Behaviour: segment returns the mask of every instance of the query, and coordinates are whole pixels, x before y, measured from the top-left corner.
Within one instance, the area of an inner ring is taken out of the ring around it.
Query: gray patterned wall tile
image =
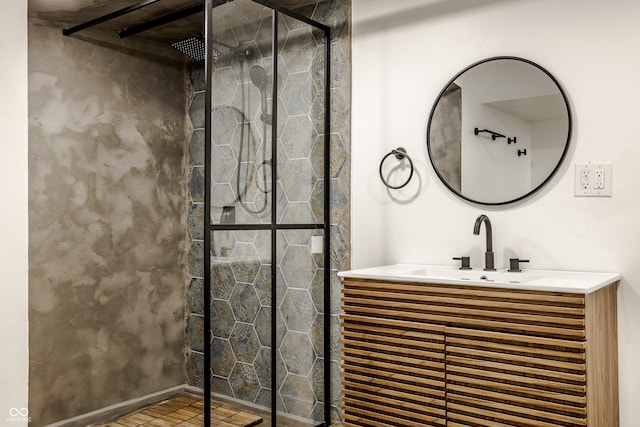
[[[322,42],[316,49],[313,55],[312,62],[309,70],[314,83],[318,91],[324,90],[325,86],[324,80],[325,80],[326,47]]]
[[[325,361],[324,359],[319,357],[316,360],[313,366],[310,377],[312,389],[317,400],[323,402],[324,400],[324,392],[325,388],[324,385],[325,371],[324,367]]]
[[[315,273],[315,264],[312,258],[308,246],[295,246],[291,245],[287,249],[283,257],[281,265],[283,275],[289,288],[309,289],[308,288]]]
[[[204,385],[203,369],[204,365],[204,357],[203,353],[199,353],[191,351],[187,353],[185,368],[188,384],[197,387],[203,387]]]
[[[236,244],[235,235],[233,231],[223,230],[212,232],[211,244],[212,246],[212,256],[220,259],[221,260],[227,260],[229,259]]]
[[[272,301],[271,272],[271,266],[262,264],[260,268],[256,277],[255,282],[255,290],[261,305],[264,306],[270,306]]]
[[[315,184],[310,197],[309,205],[311,209],[316,222],[319,223],[324,223],[324,193],[325,189],[324,180],[318,179]]]
[[[340,133],[342,138],[345,138],[345,134],[349,133],[351,114],[351,110],[348,98],[344,94],[342,88],[332,88],[330,92],[330,104],[331,126],[331,133]]]
[[[235,76],[231,68],[232,67],[216,68],[213,73],[212,80],[212,102],[214,106],[227,106],[231,104],[238,89],[238,85],[234,84],[236,81]]]
[[[308,115],[311,105],[316,95],[316,89],[314,85],[310,74],[306,71],[297,73],[290,74],[282,90],[282,100],[289,116]]]
[[[236,363],[229,377],[229,382],[235,398],[250,402],[254,401],[260,389],[258,378],[256,373],[252,364],[242,363]]]
[[[324,419],[324,403],[320,401],[317,401],[310,416],[308,417],[314,420],[319,421],[323,421]],[[331,424],[337,426],[341,424]]]
[[[204,184],[203,167],[192,167],[188,187],[191,198],[193,202],[200,203],[204,202]]]
[[[282,302],[281,309],[287,328],[291,331],[308,332],[316,316],[316,311],[308,291],[299,289],[288,289]]]
[[[331,41],[337,41],[341,39],[346,31],[348,31],[348,27],[350,24],[350,5],[346,6],[341,0],[329,0],[322,2],[318,2],[313,14],[311,18],[331,27]]]
[[[231,182],[234,173],[237,166],[237,161],[230,145],[217,145],[212,147],[212,151],[211,174],[213,182],[218,183],[226,183]]]
[[[308,377],[299,375],[289,374],[286,378],[281,389],[281,393],[284,404],[289,413],[306,418],[310,415],[315,405],[315,397]]]
[[[344,238],[342,231],[339,226],[333,225],[330,227],[331,237],[331,241],[335,243],[331,248],[330,259],[331,257],[331,264],[332,266],[341,270],[343,262],[347,253],[347,243]]]
[[[289,202],[281,220],[282,224],[312,224],[316,222],[308,202]],[[285,238],[289,244],[302,245],[308,245],[310,242],[310,238],[313,231],[311,230],[287,230],[285,233]]]
[[[211,208],[211,217],[213,223],[220,223],[220,221],[224,205],[225,206],[234,206],[235,204],[236,198],[232,189],[229,184],[215,184],[212,186],[211,199],[215,201]]]
[[[271,406],[271,390],[266,388],[261,388],[254,402],[255,403],[263,407],[264,408],[270,408]]]
[[[237,323],[229,339],[230,343],[237,361],[247,363],[253,363],[254,360],[260,347],[260,344],[255,330],[251,324]]]
[[[350,61],[340,43],[332,43],[331,48],[331,72],[332,78],[331,87],[339,87],[347,90],[350,88],[351,78],[351,67]]]
[[[211,377],[211,388],[212,392],[224,395],[231,397],[234,397],[234,394],[232,390],[227,377],[221,377],[213,375]]]
[[[282,135],[282,144],[289,159],[300,159],[308,157],[316,141],[317,135],[316,131],[307,114],[298,116],[290,117],[286,123]],[[303,172],[309,172],[307,169]]]
[[[203,222],[204,214],[204,205],[199,203],[192,203],[190,207],[187,219],[187,226],[191,239],[196,240],[203,240],[204,238]]]
[[[228,340],[219,338],[214,338],[211,347],[211,369],[213,374],[220,377],[228,377],[236,362],[231,346]]]
[[[212,297],[218,299],[224,299],[228,300],[235,286],[235,280],[230,262],[224,261],[213,260],[211,266],[211,283]]]
[[[287,372],[307,376],[310,372],[315,360],[315,354],[308,335],[305,333],[289,331],[284,338],[280,350]]]
[[[194,94],[189,109],[189,115],[192,125],[194,129],[203,129],[205,126],[205,92],[199,92]]]
[[[192,92],[198,92],[206,90],[205,81],[206,74],[205,69],[205,65],[203,61],[198,61],[196,62],[192,62],[189,70],[188,75],[191,86]]]
[[[196,278],[192,277],[187,287],[186,295],[187,307],[187,311],[190,313],[204,315],[204,280],[201,278]]]
[[[204,275],[204,268],[203,241],[192,241],[190,249],[187,256],[187,263],[189,274],[194,277],[202,278]]]
[[[203,128],[198,130],[194,130],[192,133],[188,148],[192,164],[198,166],[204,165],[205,155],[204,150],[205,152],[204,142],[205,132]]]
[[[325,358],[324,349],[324,336],[325,332],[324,323],[324,314],[318,314],[314,319],[311,327],[309,331],[309,336],[312,344],[315,350],[316,354],[319,358]]]
[[[191,314],[188,318],[187,323],[186,330],[187,340],[189,345],[192,350],[200,352],[204,352],[204,320],[203,316]]]
[[[305,158],[303,159],[299,159],[289,160],[285,169],[283,172],[282,183],[283,189],[289,201],[308,201],[312,190],[316,180],[310,161]]]
[[[228,301],[216,299],[212,301],[211,310],[211,330],[214,337],[218,337],[228,339],[232,333],[236,320]]]
[[[303,28],[291,31],[287,34],[287,38],[281,50],[281,54],[289,72],[292,73],[300,72],[309,70],[317,44],[309,28]]]
[[[237,243],[231,255],[231,265],[235,278],[238,282],[249,283],[253,283],[261,264],[254,245],[247,243]]]
[[[212,114],[212,128],[211,132],[212,142],[213,145],[232,145],[236,144],[234,136],[238,127],[240,126],[239,123],[242,123],[242,118],[240,112],[229,106],[221,106],[213,109]],[[234,151],[237,155],[238,151]]]
[[[326,133],[325,126],[325,117],[327,113],[325,111],[325,101],[326,97],[323,91],[318,90],[310,108],[309,117],[316,131],[320,135]],[[330,128],[329,131],[333,132],[334,125],[332,121],[328,124]]]
[[[272,346],[271,331],[271,307],[261,307],[254,323],[254,326],[262,346]],[[276,347],[280,347],[283,339],[287,332],[286,326],[285,324],[281,312],[278,308],[274,320],[276,323],[276,332],[277,336],[276,341]]]
[[[260,303],[257,296],[253,284],[237,283],[229,301],[233,312],[237,321],[247,323],[253,323],[260,307]]]
[[[267,347],[261,347],[255,360],[254,365],[255,370],[260,384],[262,388],[270,389],[272,387],[271,372],[271,348]]]

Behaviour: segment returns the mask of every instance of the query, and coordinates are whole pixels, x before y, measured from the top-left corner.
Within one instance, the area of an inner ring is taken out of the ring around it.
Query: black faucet
[[[473,232],[474,235],[479,235],[481,226],[484,221],[485,225],[486,239],[485,266],[484,271],[495,271],[494,264],[494,255],[492,247],[492,230],[491,223],[489,219],[486,215],[482,214],[478,216],[475,222]]]

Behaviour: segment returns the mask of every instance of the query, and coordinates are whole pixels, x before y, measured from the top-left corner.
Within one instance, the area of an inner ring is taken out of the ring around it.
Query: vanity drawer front
[[[587,413],[586,382],[586,343],[579,341],[561,340],[456,328],[446,328],[447,406],[449,426],[501,426],[512,425],[539,426],[585,426]]]
[[[581,294],[481,287],[395,282],[381,282],[370,280],[344,279],[343,296],[343,304],[347,313],[435,324],[450,325],[494,331],[526,334],[545,337],[585,340],[585,296]]]
[[[343,350],[342,359],[344,395],[343,402],[345,426],[446,426],[444,330],[441,326],[428,327],[414,322],[347,314],[341,316],[343,328]]]

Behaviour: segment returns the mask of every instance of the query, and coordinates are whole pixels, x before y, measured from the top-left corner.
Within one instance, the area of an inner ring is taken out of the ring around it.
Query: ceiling
[[[29,16],[35,18],[57,23],[67,28],[89,21],[121,9],[135,5],[143,0],[29,0]],[[95,27],[109,30],[118,31],[138,25],[179,10],[200,4],[202,0],[157,0],[156,2],[127,14],[100,24]],[[195,34],[204,34],[203,13],[201,12],[141,33],[144,37],[165,41],[174,41]],[[219,23],[224,23],[225,29],[246,23],[248,19],[258,5],[250,0],[235,0],[232,7],[225,5],[219,6],[220,12],[224,12],[224,17],[215,20]],[[315,0],[275,0],[271,3],[281,7],[293,10],[315,3]]]

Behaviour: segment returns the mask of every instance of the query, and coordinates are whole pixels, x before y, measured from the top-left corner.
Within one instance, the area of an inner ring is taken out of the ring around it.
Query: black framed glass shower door
[[[329,301],[329,116],[329,29],[300,15],[263,1],[239,0],[223,3],[208,0],[205,4],[207,57],[206,61],[205,142],[205,254],[210,253],[210,262],[205,262],[205,337],[210,336],[205,342],[205,425],[211,424],[209,394],[224,396],[252,407],[270,409],[270,425],[330,425],[329,354],[329,310],[325,306]]]

